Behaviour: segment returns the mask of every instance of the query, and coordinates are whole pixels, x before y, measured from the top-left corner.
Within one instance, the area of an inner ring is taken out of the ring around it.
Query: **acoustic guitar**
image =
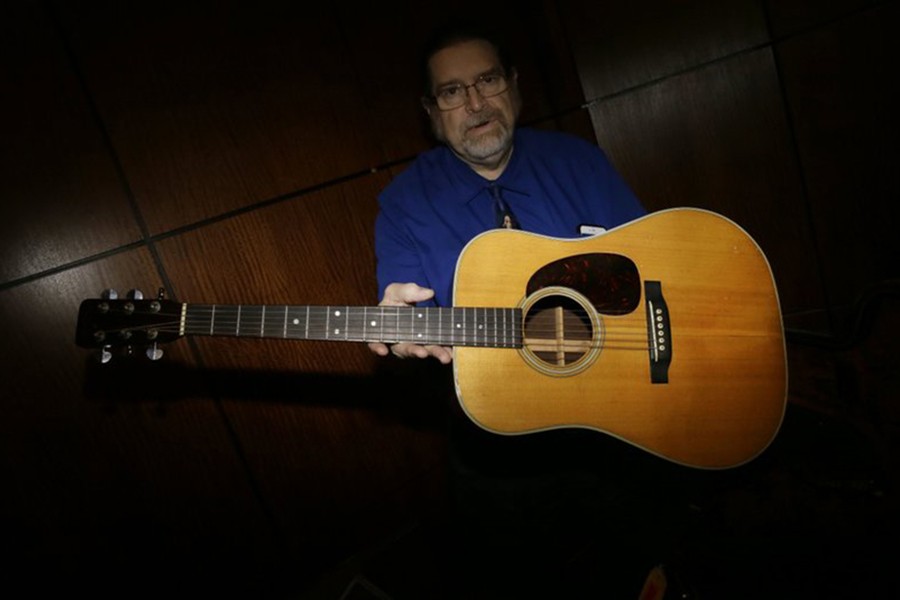
[[[769,446],[781,426],[787,398],[787,365],[783,325],[776,285],[767,259],[755,241],[736,223],[716,213],[696,208],[675,208],[656,212],[599,235],[576,239],[554,238],[516,230],[494,229],[473,238],[461,252],[456,266],[453,307],[310,306],[197,304],[160,298],[90,299],[81,302],[75,341],[81,347],[107,350],[122,346],[147,346],[150,358],[160,357],[158,345],[186,336],[230,336],[346,342],[407,342],[453,346],[454,380],[458,399],[466,414],[482,428],[500,434],[522,434],[566,427],[592,428],[677,464],[704,469],[732,468],[752,460]]]

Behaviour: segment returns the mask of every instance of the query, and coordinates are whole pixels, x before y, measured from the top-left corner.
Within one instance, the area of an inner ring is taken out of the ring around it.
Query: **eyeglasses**
[[[469,89],[474,87],[482,98],[486,98],[498,95],[504,92],[509,88],[506,76],[498,72],[484,74],[478,77],[474,83],[468,85],[459,83],[448,85],[438,89],[436,93],[427,98],[441,110],[452,110],[464,105],[468,97]]]

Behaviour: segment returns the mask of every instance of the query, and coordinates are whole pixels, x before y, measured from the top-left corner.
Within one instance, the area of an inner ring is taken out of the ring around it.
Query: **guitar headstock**
[[[103,353],[102,360],[106,363],[111,357],[110,350],[120,348],[131,350],[135,347],[145,347],[147,356],[154,361],[163,355],[157,345],[175,340],[182,336],[180,327],[182,303],[164,299],[164,290],[161,289],[156,299],[144,299],[140,291],[132,290],[126,299],[119,299],[115,290],[106,290],[100,298],[83,300],[80,306],[76,330],[76,343],[80,348],[101,349]]]

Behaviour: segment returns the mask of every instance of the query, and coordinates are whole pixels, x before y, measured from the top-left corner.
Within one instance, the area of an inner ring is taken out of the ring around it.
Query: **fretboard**
[[[184,304],[181,334],[190,335],[225,336],[390,343],[407,342],[453,346],[522,347],[522,310],[512,308],[479,308],[318,306]]]

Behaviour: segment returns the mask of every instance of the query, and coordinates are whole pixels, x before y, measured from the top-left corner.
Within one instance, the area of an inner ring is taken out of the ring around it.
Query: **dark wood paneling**
[[[371,304],[377,301],[373,232],[376,212],[376,194],[389,181],[386,172],[367,175],[311,193],[264,207],[162,240],[158,244],[160,255],[180,300],[191,302],[311,304]],[[330,369],[327,360],[308,365],[313,369]],[[347,371],[367,370],[363,364],[355,363]]]
[[[242,339],[195,338],[203,363],[218,382],[215,387],[252,471],[259,474],[259,485],[291,545],[298,569],[307,575],[340,560],[349,549],[372,542],[372,535],[387,536],[397,524],[434,501],[432,488],[439,482],[443,433],[441,418],[447,408],[447,396],[433,393],[438,386],[423,379],[430,371],[412,371],[397,379],[360,343]],[[372,231],[377,191],[388,181],[385,175],[376,174],[230,219],[160,242],[159,252],[181,300],[189,302],[336,305],[373,305],[376,300]],[[421,389],[408,401],[393,389],[400,384]],[[411,513],[397,512],[397,502]]]
[[[591,110],[600,141],[648,209],[654,210],[674,206],[695,206],[710,209],[732,218],[755,238],[769,258],[781,291],[782,310],[789,312],[822,305],[815,257],[807,250],[813,245],[805,216],[800,175],[793,156],[789,128],[781,106],[773,56],[767,49],[721,62],[595,105]]]
[[[674,2],[663,0],[637,3],[621,2],[615,3],[584,0],[564,0],[560,5],[587,100],[605,96],[680,72],[765,42],[768,38],[763,14],[757,1],[751,0],[737,0],[726,2],[715,0],[694,0],[687,2]]]
[[[423,36],[426,30],[423,23],[427,16],[427,7],[422,11],[413,3],[394,1],[362,5],[339,4],[334,7],[341,35],[345,42],[350,59],[347,64],[339,67],[356,82],[353,98],[357,111],[366,116],[365,132],[382,151],[369,166],[410,157],[432,145],[427,130],[427,121],[420,100],[422,94],[418,58]]]
[[[381,158],[369,135],[344,43],[328,7],[290,3],[193,2],[164,5],[139,3],[83,3],[77,8],[61,3],[59,8],[65,28],[151,232],[156,233],[366,169]]]
[[[122,187],[72,67],[40,2],[10,2],[0,7],[0,66],[4,74],[0,81],[0,95],[3,99],[0,121],[3,141],[0,145],[0,265],[0,283],[36,274],[138,239],[140,234]]]
[[[880,0],[831,0],[827,2],[820,0],[766,0],[765,7],[773,36],[777,38],[790,35],[834,21],[858,11],[882,3]]]
[[[892,82],[896,77],[896,57],[900,55],[900,4],[895,2],[787,41],[777,47],[809,195],[810,209],[829,299],[833,306],[850,305],[869,286],[883,279],[900,276],[896,258],[900,253],[896,226],[900,221],[900,183],[897,166],[900,162],[897,140],[900,123],[897,116],[900,95]]]
[[[556,128],[578,134],[584,134],[578,112],[570,112],[584,104],[584,93],[569,43],[568,33],[560,20],[559,11],[555,2],[534,0],[524,4],[519,4],[512,8],[501,3],[497,4],[498,14],[489,22],[504,23],[508,30],[511,50],[519,65],[519,84],[523,99],[522,122],[527,123],[542,121],[548,126],[552,122]],[[477,4],[476,13],[481,13],[486,5],[482,2]]]
[[[106,366],[96,362],[91,352],[74,347],[74,335],[79,302],[116,281],[151,282],[157,278],[147,251],[133,251],[0,292],[0,318],[7,327],[0,355],[4,373],[0,381],[0,435],[3,493],[0,497],[6,584],[25,583],[32,594],[66,581],[67,589],[89,589],[100,596],[127,593],[139,580],[141,589],[159,591],[184,578],[218,587],[221,571],[230,572],[238,589],[266,584],[257,578],[278,569],[281,554],[276,530],[265,512],[218,408],[208,397],[208,391],[191,370],[172,367],[192,364],[184,349],[172,347],[165,363],[135,362],[118,356]]]

